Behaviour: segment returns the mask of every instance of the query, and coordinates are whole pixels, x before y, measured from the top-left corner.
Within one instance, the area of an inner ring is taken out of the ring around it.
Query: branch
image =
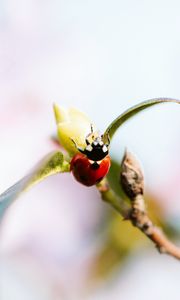
[[[129,217],[129,219],[133,225],[141,230],[149,239],[153,241],[160,253],[165,253],[170,255],[178,259],[180,259],[180,248],[179,248],[172,243],[165,235],[162,230],[153,224],[151,220],[148,216],[146,210],[142,210],[141,208],[142,206],[142,202],[144,205],[144,200],[143,196],[139,195],[133,199],[132,200],[132,208]]]
[[[97,187],[101,194],[103,200],[110,204],[113,207],[127,220],[130,220],[133,226],[137,227],[139,229],[153,242],[160,253],[166,253],[175,258],[180,259],[180,249],[170,241],[165,235],[161,229],[155,226],[149,217],[147,213],[144,198],[144,177],[139,164],[132,154],[126,151],[124,158],[122,162],[122,169],[121,173],[120,182],[124,191],[130,200],[130,207],[112,191],[107,182],[108,181],[102,181]]]
[[[101,195],[102,200],[107,203],[111,205],[116,211],[122,215],[124,219],[127,219],[129,216],[129,212],[130,208],[123,199],[120,198],[110,187],[108,182],[106,178],[104,178],[100,183],[96,185],[96,186],[99,191]]]
[[[180,260],[180,249],[171,242],[169,240],[162,231],[162,230],[155,226],[149,217],[146,210],[145,203],[143,195],[144,195],[144,177],[139,164],[132,154],[128,152],[126,152],[122,163],[121,182],[123,188],[125,192],[131,201],[131,210],[129,215],[129,219],[133,225],[141,230],[149,239],[153,241],[160,253],[165,253],[170,255]]]

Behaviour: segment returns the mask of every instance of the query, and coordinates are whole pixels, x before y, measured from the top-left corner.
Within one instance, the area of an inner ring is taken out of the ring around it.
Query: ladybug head
[[[106,157],[108,155],[109,151],[109,140],[106,144],[103,140],[103,135],[99,135],[97,132],[93,132],[93,128],[91,124],[91,133],[89,134],[88,135],[85,140],[86,141],[86,145],[85,149],[78,148],[76,144],[75,144],[78,150],[82,153],[86,155],[88,159],[94,161],[94,162],[99,161],[100,161]]]
[[[102,137],[103,136],[98,136],[94,137],[92,133],[91,139],[92,137],[92,142],[90,143],[88,138],[86,138],[86,142],[87,146],[86,147],[83,151],[79,150],[87,156],[87,158],[93,161],[99,161],[106,157],[107,156],[109,151],[108,147],[109,145],[104,143]]]

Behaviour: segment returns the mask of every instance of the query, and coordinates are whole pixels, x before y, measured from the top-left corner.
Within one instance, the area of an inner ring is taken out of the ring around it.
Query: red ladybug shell
[[[91,186],[96,184],[102,180],[108,172],[110,167],[110,158],[111,157],[107,156],[101,161],[99,165],[91,163],[89,159],[88,159],[86,155],[79,153],[72,158],[70,165],[70,169],[72,172],[77,181],[87,186]]]

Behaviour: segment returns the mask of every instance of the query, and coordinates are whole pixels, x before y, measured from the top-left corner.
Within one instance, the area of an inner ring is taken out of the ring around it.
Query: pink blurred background
[[[0,5],[0,138],[1,142],[0,157],[1,172],[0,179],[0,193],[23,176],[45,155],[56,147],[49,137],[56,131],[52,107],[53,101],[67,107],[74,106],[87,113],[102,131],[119,114],[130,106],[144,100],[162,96],[180,98],[179,79],[180,55],[180,23],[179,14],[180,6],[178,1],[116,1],[63,1],[32,1],[1,0]],[[107,280],[101,278],[93,287],[87,283],[91,265],[93,258],[102,246],[104,233],[102,227],[111,208],[102,203],[95,189],[84,187],[75,182],[71,175],[64,174],[49,178],[22,196],[10,207],[1,224],[0,245],[0,292],[2,300],[19,299],[44,300],[69,299],[106,300],[155,299],[179,299],[178,287],[180,271],[179,263],[171,258],[159,255],[151,244],[149,248],[134,251],[120,268],[117,267]],[[148,192],[156,198],[162,206],[166,219],[173,221],[178,229],[180,212],[180,159],[179,155],[180,147],[179,137],[180,117],[179,107],[175,105],[162,105],[140,114],[121,129],[112,144],[111,155],[120,162],[126,146],[138,156],[144,168]]]

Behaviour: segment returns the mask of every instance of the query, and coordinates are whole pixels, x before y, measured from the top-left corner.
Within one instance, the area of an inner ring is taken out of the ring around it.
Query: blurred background
[[[56,131],[52,107],[53,101],[67,107],[76,107],[87,113],[102,132],[115,117],[129,107],[147,99],[158,97],[169,97],[180,98],[179,70],[180,66],[180,5],[178,0],[121,1],[39,0],[0,0],[0,163],[1,167],[0,182],[0,193],[6,189],[26,174],[46,154],[57,147],[50,138]],[[71,175],[63,174],[49,178],[19,198],[8,210],[1,223],[0,234],[0,299],[5,300],[60,300],[120,300],[179,299],[179,287],[180,266],[176,260],[167,256],[159,255],[153,244],[127,222],[123,221],[112,209],[102,202],[95,188],[87,188],[74,181]],[[126,147],[136,155],[142,163],[146,180],[146,199],[153,220],[164,228],[168,235],[178,243],[180,232],[180,141],[179,137],[180,119],[180,110],[177,105],[164,104],[148,110],[134,118],[121,128],[112,143],[111,154],[116,163],[120,162]],[[116,175],[113,168],[111,176]]]

